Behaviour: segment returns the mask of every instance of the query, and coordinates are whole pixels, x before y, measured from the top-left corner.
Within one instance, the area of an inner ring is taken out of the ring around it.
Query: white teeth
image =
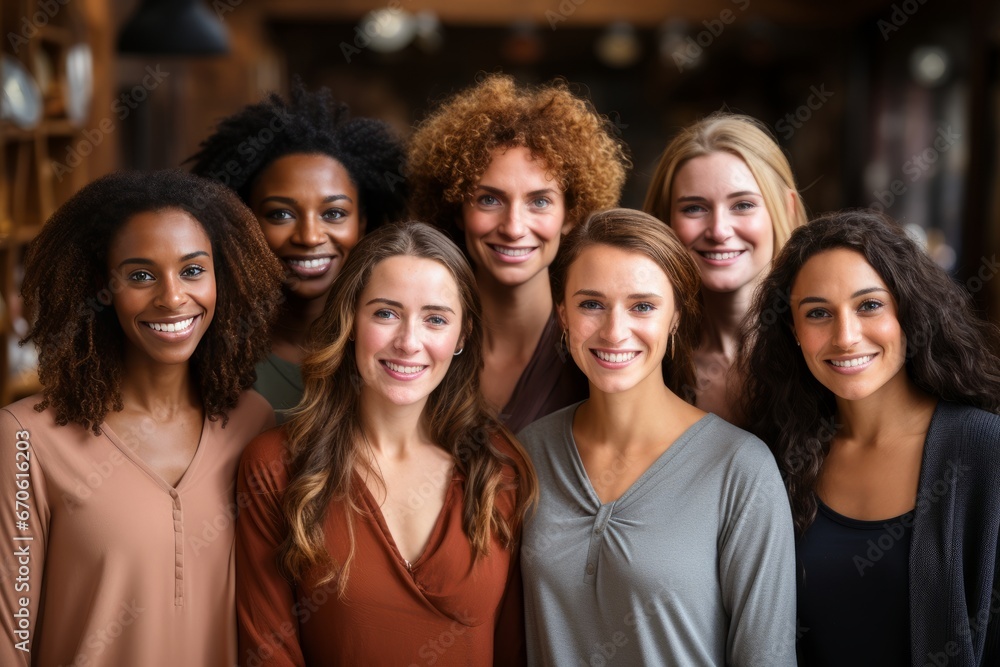
[[[490,246],[490,247],[501,254],[512,257],[520,257],[525,256],[531,252],[534,248],[509,248],[501,246],[495,246]]]
[[[151,328],[156,331],[165,332],[180,332],[189,328],[192,324],[195,318],[193,317],[185,320],[173,323],[159,323],[151,322],[145,323]]]
[[[734,251],[732,252],[703,252],[702,254],[707,258],[713,260],[725,260],[734,258],[742,254],[742,251]]]
[[[385,364],[391,370],[398,373],[409,374],[413,374],[422,370],[427,366],[402,366],[386,361]]]
[[[831,364],[838,367],[853,367],[867,364],[873,357],[873,355],[868,355],[850,360],[841,361],[831,360]]]
[[[638,353],[634,351],[625,353],[610,354],[597,350],[594,351],[598,358],[604,361],[614,363],[621,363],[632,360]]]
[[[297,268],[305,268],[309,269],[322,267],[330,264],[332,260],[328,257],[324,258],[307,260],[298,260],[288,259],[288,263]]]

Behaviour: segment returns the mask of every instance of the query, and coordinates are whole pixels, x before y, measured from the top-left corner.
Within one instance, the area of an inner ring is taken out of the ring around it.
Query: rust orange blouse
[[[356,550],[344,599],[338,598],[334,581],[321,586],[290,585],[277,568],[275,555],[287,531],[279,503],[288,481],[283,429],[264,432],[247,447],[240,466],[238,481],[240,512],[237,527],[237,603],[240,666],[366,665],[433,666],[524,665],[523,607],[518,560],[495,539],[488,556],[475,561],[461,522],[464,475],[455,472],[441,511],[423,554],[410,565],[401,557],[377,505],[361,478],[356,476],[359,504],[365,514],[354,516]],[[337,562],[344,562],[348,551],[346,516],[340,503],[332,503],[324,522],[327,549]],[[514,490],[498,493],[496,505],[509,514],[514,508]],[[511,457],[517,456],[507,442],[495,444]]]

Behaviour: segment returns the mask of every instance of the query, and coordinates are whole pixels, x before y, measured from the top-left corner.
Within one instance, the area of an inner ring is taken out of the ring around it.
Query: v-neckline
[[[203,417],[202,425],[195,453],[181,477],[175,485],[170,484],[138,455],[135,451],[122,441],[112,428],[104,421],[100,426],[101,430],[110,441],[129,459],[141,470],[150,477],[163,489],[168,493],[178,493],[182,487],[186,487],[188,481],[203,455],[203,445],[206,432],[208,428],[208,417],[207,412]]]
[[[437,516],[423,548],[419,555],[411,561],[403,557],[385,519],[380,507],[371,491],[357,470],[353,471],[355,484],[361,489],[366,503],[373,518],[378,525],[391,549],[398,563],[402,568],[411,573],[430,556],[429,549],[440,539],[456,485],[455,482],[461,479],[458,469],[453,466],[451,476],[442,506]]]
[[[565,440],[574,470],[582,487],[599,509],[607,506],[612,507],[627,503],[634,494],[665,467],[670,460],[678,455],[697,432],[703,428],[714,414],[708,412],[682,432],[647,468],[623,493],[614,500],[603,502],[595,489],[583,463],[573,432],[573,423],[576,413],[582,402],[570,411],[565,432]]]

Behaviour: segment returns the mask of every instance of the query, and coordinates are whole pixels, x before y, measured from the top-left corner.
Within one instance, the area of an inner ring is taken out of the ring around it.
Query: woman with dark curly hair
[[[482,327],[473,274],[460,250],[435,228],[419,223],[386,227],[362,239],[345,264],[314,334],[317,346],[302,366],[307,385],[302,403],[288,423],[257,438],[246,450],[239,472],[241,508],[237,533],[240,665],[515,665],[523,648],[523,615],[517,560],[521,521],[536,494],[535,475],[519,444],[490,413],[478,389],[482,362]]]
[[[474,267],[483,307],[486,341],[483,389],[489,402],[500,412],[502,420],[515,432],[538,418],[586,396],[586,381],[559,347],[561,333],[552,308],[548,269],[556,255],[561,237],[592,211],[616,205],[629,167],[622,143],[614,138],[608,121],[599,116],[588,102],[573,94],[563,81],[540,87],[520,87],[509,76],[490,75],[474,86],[453,96],[419,125],[409,145],[411,206],[416,217],[441,227],[463,246]]]
[[[0,410],[0,487],[11,505],[0,517],[0,534],[17,555],[6,563],[20,576],[0,591],[6,640],[0,643],[0,663],[7,665],[179,665],[212,667],[234,663],[236,652],[234,537],[236,464],[245,445],[274,421],[266,401],[250,390],[254,365],[266,351],[266,338],[252,333],[270,320],[278,304],[281,273],[251,214],[233,193],[216,183],[180,172],[111,174],[84,187],[50,218],[28,250],[22,290],[26,306],[36,319],[25,339],[38,345],[42,393]]]
[[[643,209],[669,224],[689,250],[701,273],[704,308],[701,339],[694,357],[697,382],[685,388],[684,394],[702,408],[740,425],[738,379],[731,371],[737,351],[739,325],[748,308],[754,290],[767,271],[772,259],[795,227],[806,223],[806,213],[787,158],[763,123],[746,115],[717,112],[682,129],[666,147],[650,183]]]
[[[750,429],[770,445],[784,474],[798,535],[800,653],[802,665],[1000,665],[1000,617],[998,606],[1000,490],[996,475],[1000,462],[1000,330],[975,316],[968,294],[945,274],[890,218],[871,210],[832,213],[794,231],[762,284],[747,319],[740,357]]]
[[[299,366],[306,353],[308,326],[320,316],[332,284],[352,248],[363,234],[400,217],[405,203],[404,148],[384,122],[368,118],[350,119],[347,106],[334,101],[328,89],[308,93],[297,81],[287,102],[275,93],[223,120],[191,159],[193,172],[219,181],[236,191],[256,215],[268,244],[281,261],[286,272],[285,301],[271,329],[273,350],[257,367],[258,380],[253,387],[272,403],[280,423],[301,398],[303,387]]]
[[[766,446],[748,433],[687,403],[672,388],[692,375],[692,352],[698,342],[700,318],[699,271],[674,233],[651,215],[625,208],[597,212],[568,234],[552,269],[553,294],[570,352],[589,381],[589,399],[538,420],[518,435],[535,464],[541,490],[538,508],[526,524],[522,550],[529,663],[533,665],[716,665],[784,667],[794,665],[794,549],[790,514],[778,470]]]

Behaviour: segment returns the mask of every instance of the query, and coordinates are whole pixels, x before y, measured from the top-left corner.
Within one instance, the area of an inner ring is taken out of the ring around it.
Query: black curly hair
[[[113,308],[113,295],[120,285],[108,275],[107,256],[112,240],[125,223],[137,214],[172,209],[184,211],[199,222],[211,241],[217,294],[214,319],[189,362],[208,418],[226,420],[226,411],[236,406],[240,393],[255,382],[254,366],[270,349],[268,330],[281,298],[282,268],[266,243],[256,218],[232,191],[216,182],[177,170],[154,172],[119,172],[100,178],[81,189],[52,215],[27,250],[22,295],[34,322],[23,342],[32,341],[38,346],[43,400],[34,408],[39,411],[52,407],[57,424],[77,423],[97,433],[108,412],[123,410],[121,383],[123,375],[125,337]]]
[[[331,157],[344,166],[358,191],[361,212],[367,217],[366,231],[371,232],[384,223],[398,220],[403,215],[407,194],[404,147],[385,122],[368,118],[349,119],[349,110],[345,104],[334,101],[331,91],[325,87],[310,93],[297,79],[292,88],[290,102],[275,93],[222,120],[213,133],[200,144],[200,150],[184,162],[192,164],[192,173],[216,180],[233,189],[249,205],[251,188],[262,171],[278,158],[291,154],[322,154]]]
[[[801,534],[813,521],[816,513],[815,484],[835,431],[836,402],[833,394],[812,375],[793,338],[790,291],[801,268],[811,257],[828,250],[842,248],[860,253],[880,276],[898,304],[898,321],[907,341],[905,368],[910,380],[924,392],[943,400],[970,405],[1000,415],[1000,329],[975,314],[970,295],[949,277],[890,217],[867,208],[828,214],[794,230],[758,290],[742,327],[738,365],[744,381],[743,407],[748,429],[770,446],[784,475],[797,532]]]

